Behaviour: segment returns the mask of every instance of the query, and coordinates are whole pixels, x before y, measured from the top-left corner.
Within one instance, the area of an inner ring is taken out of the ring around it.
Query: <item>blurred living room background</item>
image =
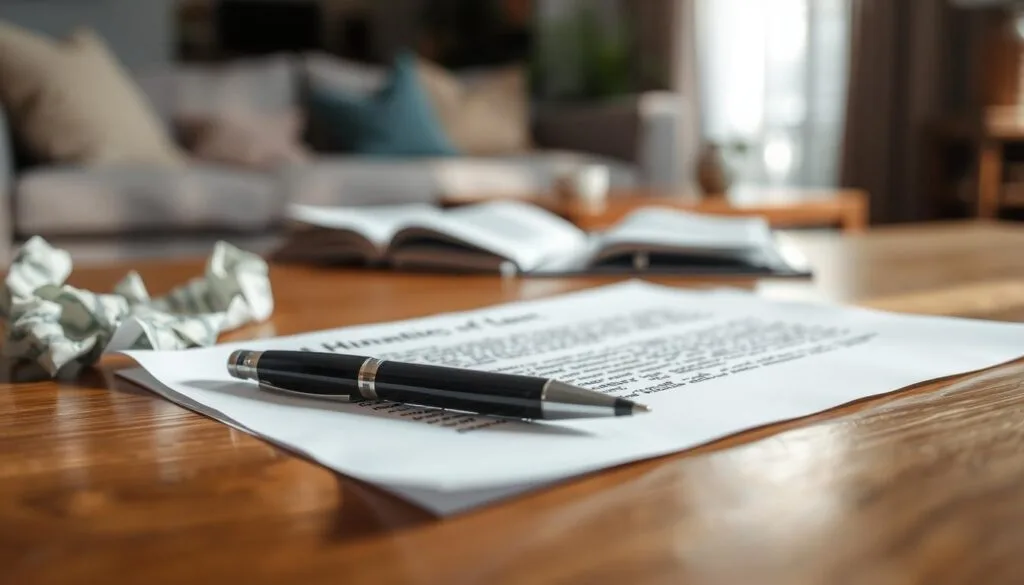
[[[782,196],[788,206],[857,193],[872,225],[972,217],[1015,218],[1024,201],[1024,10],[1014,2],[971,0],[81,0],[0,0],[0,193],[4,257],[30,236],[40,235],[88,262],[139,256],[202,254],[219,238],[256,250],[270,249],[285,228],[285,207],[292,202],[339,205],[471,200],[550,193],[571,169],[597,164],[609,169],[611,191],[669,198],[758,200]],[[331,128],[338,118],[327,99],[377,91],[399,72],[409,57],[436,120],[409,122],[421,131],[410,144],[390,145],[389,156],[360,156]],[[455,149],[441,148],[427,130],[441,127]]]

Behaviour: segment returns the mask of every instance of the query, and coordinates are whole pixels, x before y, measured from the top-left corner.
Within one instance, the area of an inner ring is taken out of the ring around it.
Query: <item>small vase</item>
[[[732,184],[733,180],[721,148],[717,145],[709,144],[703,148],[698,159],[697,172],[697,179],[700,187],[706,197],[721,197],[727,194]]]

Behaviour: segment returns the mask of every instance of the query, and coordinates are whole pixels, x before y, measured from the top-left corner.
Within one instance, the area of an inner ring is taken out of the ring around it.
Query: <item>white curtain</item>
[[[697,53],[702,129],[706,141],[725,144],[738,142],[748,147],[739,159],[738,179],[742,185],[829,187],[838,183],[848,72],[847,63],[850,19],[849,0],[696,0]]]

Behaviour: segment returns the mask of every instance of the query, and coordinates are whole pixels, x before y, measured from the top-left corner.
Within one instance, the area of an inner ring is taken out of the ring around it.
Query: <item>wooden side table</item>
[[[818,190],[784,189],[755,189],[731,196],[701,196],[689,193],[661,193],[645,190],[613,191],[605,203],[598,206],[562,200],[553,195],[514,197],[500,197],[535,203],[563,216],[583,229],[598,230],[609,227],[634,210],[649,206],[661,206],[687,211],[717,215],[764,217],[772,227],[781,229],[827,227],[837,227],[846,233],[863,232],[868,224],[868,195],[863,191],[854,189]],[[495,198],[458,196],[441,199],[442,205],[451,206],[483,202]]]
[[[1020,185],[1010,185],[1009,190],[1005,182],[1005,152],[1007,146],[1024,144],[1024,117],[1010,113],[1001,115],[997,113],[988,115],[978,122],[956,117],[939,120],[936,129],[942,143],[966,143],[971,147],[974,169],[973,184],[975,216],[984,219],[996,218],[1002,208],[1024,206],[1024,198],[1020,194]]]

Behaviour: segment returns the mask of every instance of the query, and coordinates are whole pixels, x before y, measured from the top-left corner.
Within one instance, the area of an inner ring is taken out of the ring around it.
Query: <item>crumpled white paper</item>
[[[239,249],[224,242],[218,242],[207,262],[205,274],[179,286],[163,297],[151,299],[139,274],[132,271],[116,286],[112,294],[101,294],[64,284],[72,269],[71,257],[66,251],[55,248],[40,237],[32,237],[17,252],[0,292],[0,314],[6,327],[0,354],[10,359],[34,361],[53,377],[68,364],[83,366],[94,364],[104,353],[132,349],[174,350],[214,344],[220,333],[251,323],[266,320],[273,311],[273,299],[266,262],[259,256]]]

